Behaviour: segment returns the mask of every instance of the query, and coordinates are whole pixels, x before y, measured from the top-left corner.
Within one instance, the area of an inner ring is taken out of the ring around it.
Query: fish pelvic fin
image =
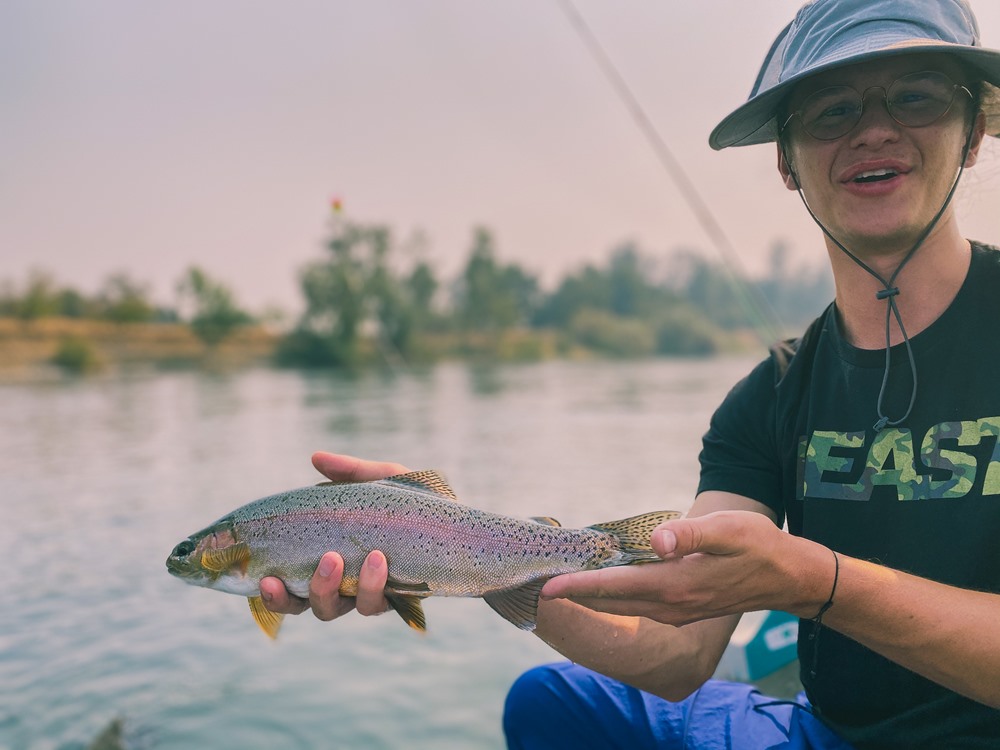
[[[391,593],[387,591],[384,596],[389,604],[411,628],[423,634],[426,630],[426,621],[420,598],[416,596]]]
[[[257,596],[248,598],[249,606],[253,617],[258,626],[272,639],[276,639],[284,618],[283,614],[273,612],[267,609],[264,605],[261,597]]]
[[[546,576],[535,580],[516,588],[492,592],[483,596],[484,601],[495,611],[518,628],[528,631],[534,631],[536,624],[538,603],[541,590],[550,577]]]
[[[619,520],[593,524],[588,528],[611,534],[619,540],[625,564],[629,564],[654,561],[660,559],[651,546],[651,533],[655,528],[666,521],[681,518],[682,514],[676,511],[656,511]]]

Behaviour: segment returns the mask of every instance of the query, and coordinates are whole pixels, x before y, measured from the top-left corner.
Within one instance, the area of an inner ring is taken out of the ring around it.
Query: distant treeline
[[[758,280],[734,278],[732,272],[693,253],[679,252],[660,260],[627,243],[613,250],[603,265],[585,265],[570,272],[550,292],[543,289],[536,275],[519,265],[500,261],[490,231],[476,228],[464,267],[455,279],[443,282],[429,262],[400,247],[388,226],[336,221],[323,255],[299,271],[305,312],[281,338],[276,356],[281,364],[300,366],[350,366],[377,361],[411,361],[453,355],[534,358],[580,350],[618,357],[710,354],[739,332],[758,327],[760,314],[745,302],[748,295],[765,301],[789,330],[798,329],[833,297],[832,281],[824,266],[814,271],[788,268],[786,249],[779,243],[772,250],[770,273]],[[110,277],[95,296],[59,286],[49,274],[36,271],[20,291],[10,281],[0,285],[0,316],[28,320],[51,316],[130,322],[184,322],[209,346],[219,343],[239,327],[261,321],[239,306],[230,288],[194,266],[177,282],[178,307],[163,307],[151,301],[149,287],[121,273]]]

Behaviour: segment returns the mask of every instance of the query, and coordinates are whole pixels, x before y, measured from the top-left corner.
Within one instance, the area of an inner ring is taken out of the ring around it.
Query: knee
[[[532,668],[520,676],[514,683],[509,691],[505,702],[503,716],[503,727],[509,748],[524,748],[544,745],[532,741],[544,736],[554,727],[565,726],[564,721],[570,705],[565,694],[565,683],[560,674],[560,664],[552,664]]]

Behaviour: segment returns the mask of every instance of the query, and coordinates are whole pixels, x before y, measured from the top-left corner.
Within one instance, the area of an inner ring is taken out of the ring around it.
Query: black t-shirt
[[[885,351],[860,350],[847,343],[841,334],[833,304],[800,339],[780,346],[731,391],[714,416],[703,443],[699,491],[722,490],[749,497],[771,507],[793,532],[845,554],[963,588],[1000,593],[1000,250],[974,243],[970,271],[954,301],[937,321],[911,340],[917,376],[915,405],[905,423],[876,432],[877,402],[885,366]],[[801,621],[799,648],[803,684],[818,714],[842,736],[859,747],[946,748],[1000,748],[1000,712],[952,692],[889,661],[828,628],[820,628],[815,665],[810,621]],[[892,421],[905,414],[913,384],[906,348],[893,346],[883,411]]]

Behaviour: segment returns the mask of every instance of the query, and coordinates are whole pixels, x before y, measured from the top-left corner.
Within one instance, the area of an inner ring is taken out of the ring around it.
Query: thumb
[[[733,551],[733,522],[725,513],[718,513],[692,518],[680,519],[666,522],[655,529],[651,536],[651,544],[659,556],[665,558],[677,558],[696,553],[726,554]]]

